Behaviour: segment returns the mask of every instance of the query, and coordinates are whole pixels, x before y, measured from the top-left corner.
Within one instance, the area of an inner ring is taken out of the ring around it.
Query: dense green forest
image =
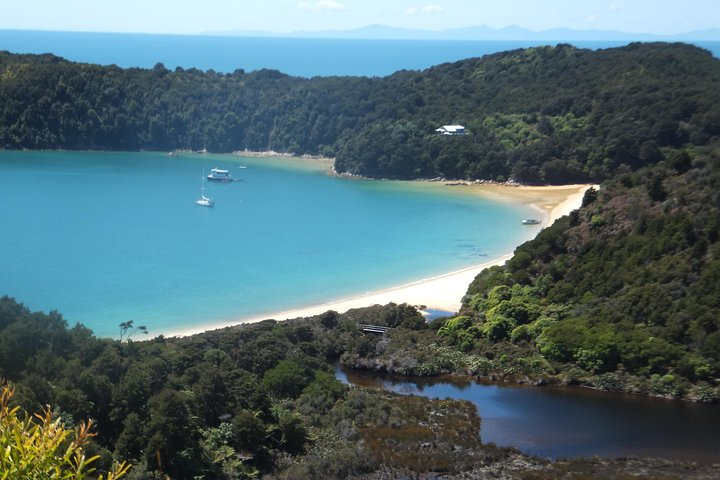
[[[434,177],[503,180],[512,179],[528,183],[598,182],[628,168],[632,170],[662,160],[664,148],[703,143],[720,132],[720,62],[702,49],[684,44],[632,44],[626,47],[594,51],[563,45],[511,51],[434,67],[423,71],[402,71],[384,78],[346,77],[298,78],[267,70],[226,74],[179,68],[172,72],[159,63],[152,70],[72,63],[51,55],[15,55],[0,52],[0,144],[6,148],[136,150],[207,149],[211,151],[268,150],[335,157],[337,171],[373,177],[400,178]],[[440,125],[460,123],[470,132],[464,136],[438,136],[435,131]]]
[[[667,161],[630,173],[626,173],[604,183],[599,192],[590,190],[583,202],[583,207],[540,233],[537,238],[518,247],[507,265],[486,270],[474,280],[465,299],[465,313],[475,321],[480,335],[497,344],[510,343],[530,348],[557,369],[583,377],[592,376],[591,383],[603,388],[622,390],[638,389],[678,398],[692,392],[695,399],[720,400],[720,199],[720,148],[715,145],[671,152]],[[645,386],[633,384],[632,377],[645,379]]]
[[[89,451],[101,453],[103,465],[109,466],[113,455],[135,464],[128,478],[233,478],[257,478],[260,474],[290,470],[285,478],[318,478],[309,471],[323,471],[326,478],[343,478],[345,471],[359,473],[371,471],[378,465],[371,452],[362,452],[356,441],[364,422],[379,428],[389,422],[400,425],[410,421],[380,393],[351,392],[335,378],[329,362],[340,355],[345,347],[361,340],[360,331],[352,317],[329,313],[309,321],[280,323],[271,321],[180,339],[157,338],[140,342],[94,338],[91,331],[80,325],[69,328],[59,312],[35,313],[8,297],[0,298],[0,376],[10,380],[15,388],[14,401],[31,411],[49,403],[63,422],[71,425],[84,418],[94,418],[99,426],[95,444]],[[414,309],[389,308],[387,317],[420,317]],[[294,457],[308,451],[308,458],[304,465],[294,465]],[[465,412],[468,406],[448,404],[445,409]],[[119,328],[126,337],[135,331],[126,323]],[[474,430],[473,441],[477,443],[477,424],[466,427]],[[336,457],[324,455],[331,450]]]
[[[370,321],[393,328],[389,342],[405,342],[417,336],[437,335],[413,306],[393,304],[280,322],[268,321],[213,331],[184,338],[156,338],[146,341],[99,339],[81,324],[70,328],[58,312],[35,313],[8,297],[0,298],[0,376],[10,379],[15,394],[11,401],[32,412],[49,403],[66,429],[81,425],[81,419],[94,418],[97,436],[84,446],[87,455],[101,455],[94,463],[98,474],[106,474],[116,460],[133,464],[125,479],[280,479],[284,480],[422,478],[520,478],[537,480],[566,478],[711,479],[716,473],[715,467],[655,460],[577,460],[556,462],[525,456],[516,451],[481,442],[477,410],[470,402],[404,397],[375,389],[342,385],[333,374],[334,363],[341,357],[357,358],[381,350],[388,340],[385,336],[364,335],[358,325]],[[13,445],[16,440],[0,435],[2,445]],[[134,333],[124,325],[125,335]]]
[[[459,316],[432,322],[428,333],[393,336],[386,348],[364,352],[347,351],[342,360],[347,366],[411,375],[435,375],[450,372],[536,383],[581,384],[607,390],[622,391],[709,402],[720,401],[720,180],[720,145],[666,151],[668,159],[653,166],[622,174],[587,192],[582,207],[543,230],[536,238],[518,247],[507,264],[486,269],[470,285]]]

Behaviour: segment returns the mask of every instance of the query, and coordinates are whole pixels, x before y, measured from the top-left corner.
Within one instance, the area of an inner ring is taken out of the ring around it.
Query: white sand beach
[[[241,317],[219,323],[192,327],[166,333],[165,336],[184,336],[243,323],[255,322],[268,319],[283,320],[316,315],[332,310],[343,313],[351,309],[375,305],[383,305],[393,302],[398,304],[405,303],[444,311],[457,312],[470,283],[483,269],[496,265],[503,265],[512,255],[515,245],[509,246],[507,254],[493,260],[449,273],[362,295],[299,308],[248,317]],[[557,219],[580,207],[585,191],[594,185],[579,185],[539,187],[487,184],[446,187],[468,189],[469,193],[493,198],[500,201],[529,204],[537,208],[542,215],[542,226],[550,225]]]

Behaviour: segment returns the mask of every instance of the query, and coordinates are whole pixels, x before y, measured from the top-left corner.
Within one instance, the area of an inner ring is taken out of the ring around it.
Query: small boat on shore
[[[540,220],[533,218],[530,218],[522,220],[522,224],[525,225],[534,225],[542,223],[540,221]]]
[[[209,181],[226,182],[231,182],[235,180],[230,176],[229,170],[223,169],[213,168],[207,178]]]

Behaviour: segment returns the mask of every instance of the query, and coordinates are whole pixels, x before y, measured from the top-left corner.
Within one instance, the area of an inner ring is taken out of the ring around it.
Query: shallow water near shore
[[[358,295],[482,263],[501,256],[536,234],[540,227],[521,226],[520,219],[538,214],[531,206],[496,203],[449,188],[411,182],[359,181],[330,177],[315,162],[203,154],[182,154],[173,157],[161,152],[26,152],[0,151],[0,265],[0,295],[10,295],[34,310],[59,310],[72,326],[79,321],[101,336],[118,336],[120,323],[130,320],[148,327],[150,336]],[[215,208],[198,207],[193,201],[200,196],[202,172],[215,167],[226,168],[240,181],[227,184],[205,183],[206,194],[216,200]]]
[[[433,398],[449,398],[472,401],[477,407],[481,420],[480,438],[483,442],[515,447],[524,453],[553,459],[596,456],[611,457],[650,457],[697,462],[708,464],[720,463],[720,404],[699,404],[626,394],[610,393],[572,387],[538,387],[476,382],[454,378],[405,378],[337,368],[336,377],[346,383],[378,387],[406,395],[415,395]]]

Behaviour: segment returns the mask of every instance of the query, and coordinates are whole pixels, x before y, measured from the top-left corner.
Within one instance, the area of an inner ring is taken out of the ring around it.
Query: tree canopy
[[[125,462],[113,465],[106,474],[97,474],[96,469],[92,464],[98,460],[99,455],[87,457],[85,449],[90,439],[95,434],[91,432],[92,422],[81,422],[76,429],[68,429],[58,417],[46,408],[43,412],[32,415],[21,411],[20,406],[11,406],[14,389],[4,382],[0,386],[0,472],[4,479],[30,480],[48,478],[70,480],[97,479],[117,480],[124,476],[131,466]]]
[[[506,265],[485,270],[472,283],[465,298],[465,313],[476,319],[467,326],[476,325],[486,338],[498,344],[526,346],[566,372],[575,367],[574,375],[589,378],[589,382],[612,389],[639,389],[669,396],[683,396],[693,390],[698,397],[717,398],[712,392],[720,373],[719,259],[720,251],[720,215],[717,210],[720,181],[720,147],[714,145],[668,152],[669,159],[633,173],[626,173],[604,183],[599,191],[589,190],[581,208],[542,231],[536,238],[518,247]],[[650,384],[632,387],[627,375],[646,379]]]
[[[720,132],[720,62],[703,49],[683,44],[634,44],[619,48],[593,51],[562,45],[510,51],[433,67],[423,71],[402,71],[384,78],[346,77],[296,78],[271,70],[225,74],[178,68],[171,72],[160,63],[150,70],[72,63],[51,55],[16,55],[0,52],[0,145],[6,148],[136,150],[206,149],[216,152],[267,150],[335,157],[337,171],[374,177],[395,178],[435,177],[502,180],[552,184],[603,180],[619,172],[656,163],[664,158],[663,149],[688,143],[703,144]],[[435,134],[439,125],[463,123],[469,135],[447,136]]]

